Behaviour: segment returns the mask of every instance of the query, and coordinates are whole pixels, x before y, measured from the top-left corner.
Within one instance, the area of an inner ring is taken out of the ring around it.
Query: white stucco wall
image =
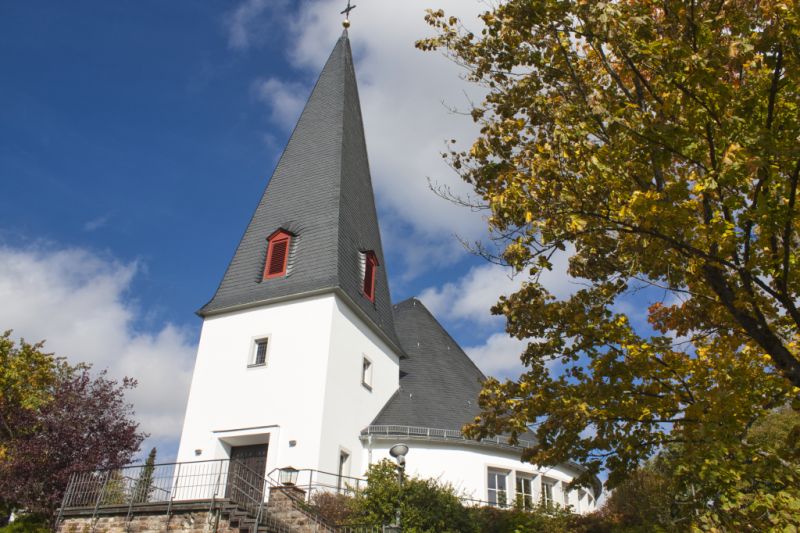
[[[372,330],[363,323],[337,295],[330,294],[278,303],[207,318],[203,323],[177,460],[181,462],[229,458],[230,447],[268,442],[267,471],[287,466],[337,472],[340,446],[351,454],[350,474],[360,475],[363,459],[359,433],[375,416],[398,387],[398,358]],[[266,366],[249,367],[256,338],[269,338]],[[361,385],[362,359],[365,355],[373,363],[373,388],[371,392]]]
[[[278,466],[295,465],[314,465],[319,455],[323,397],[327,368],[334,297],[330,294],[240,311],[207,318],[203,323],[178,456],[178,461],[228,458],[229,445],[243,445],[269,441],[267,472]],[[269,337],[266,366],[248,367],[253,351],[254,339]],[[289,441],[295,441],[295,445],[290,447]]]
[[[570,467],[542,468],[519,461],[519,452],[447,441],[404,440],[403,437],[391,438],[380,437],[364,443],[365,448],[371,449],[372,462],[377,462],[383,459],[393,460],[388,452],[391,446],[401,441],[409,446],[406,471],[408,475],[435,479],[452,484],[456,491],[464,497],[485,502],[489,501],[488,488],[488,473],[490,469],[505,472],[507,476],[508,501],[513,501],[516,483],[515,477],[518,473],[533,478],[533,499],[538,502],[541,498],[541,484],[543,477],[556,481],[553,497],[556,503],[563,504],[566,487],[576,474]],[[577,490],[568,492],[566,503],[579,512],[590,512],[595,506],[588,496],[588,492],[579,503]]]
[[[325,396],[323,404],[321,452],[318,463],[320,470],[337,473],[340,448],[350,454],[349,471],[343,473],[358,477],[364,474],[364,453],[359,437],[361,430],[368,426],[399,387],[399,356],[369,328],[338,296],[334,305],[332,319],[330,357],[327,369]],[[372,363],[372,386],[370,390],[362,385],[362,366],[364,357]]]

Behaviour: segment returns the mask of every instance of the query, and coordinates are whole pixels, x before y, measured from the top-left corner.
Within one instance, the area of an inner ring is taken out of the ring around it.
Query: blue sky
[[[87,360],[115,375],[138,377],[140,388],[131,397],[143,426],[166,459],[175,452],[201,320],[193,314],[212,295],[274,167],[313,82],[341,30],[339,13],[345,2],[243,0],[239,1],[101,2],[5,2],[0,5],[0,177],[0,326],[30,340],[47,339],[49,348],[76,361]],[[429,33],[423,19],[425,7],[440,7],[474,21],[484,3],[460,0],[389,3],[364,0],[352,14],[352,41],[393,301],[419,295],[485,372],[503,376],[515,375],[521,344],[503,334],[503,321],[487,311],[499,293],[508,293],[519,283],[502,270],[466,253],[454,235],[470,240],[485,238],[483,216],[442,201],[428,189],[429,179],[467,195],[469,191],[440,159],[446,138],[468,143],[476,133],[469,119],[447,110],[480,99],[480,93],[459,79],[459,69],[440,55],[415,51],[413,41]],[[575,289],[563,272],[565,257],[545,282],[560,297]]]

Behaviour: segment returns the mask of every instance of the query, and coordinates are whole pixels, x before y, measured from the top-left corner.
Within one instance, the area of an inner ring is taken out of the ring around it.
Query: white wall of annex
[[[403,440],[401,435],[395,440],[383,440],[363,444],[374,463],[384,459],[395,460],[389,455],[389,450],[393,444],[403,442],[409,446],[406,471],[408,475],[434,479],[450,483],[462,497],[488,502],[487,474],[490,468],[508,472],[507,483],[509,497],[513,497],[515,489],[515,476],[517,472],[533,477],[534,498],[538,501],[541,496],[541,476],[558,481],[554,497],[557,502],[564,502],[562,490],[573,478],[573,474],[568,468],[540,468],[533,464],[520,462],[518,452],[447,442],[428,442],[412,440]],[[577,491],[574,491],[568,503],[577,508]],[[588,497],[579,511],[587,512],[594,507],[588,508]]]
[[[343,300],[337,296],[333,312],[330,355],[330,361],[327,368],[324,408],[322,422],[322,440],[320,448],[319,469],[337,474],[340,448],[350,453],[349,475],[359,477],[365,473],[362,443],[359,439],[360,431],[369,425],[399,387],[399,356],[362,321]],[[362,385],[362,365],[364,356],[372,363],[372,391]]]
[[[301,468],[316,468],[320,444],[325,384],[335,296],[328,294],[205,318],[202,328],[177,461],[191,461],[226,458],[230,449],[223,444],[226,440],[237,445],[258,441],[258,434],[269,438],[267,472],[276,467],[292,465]],[[269,337],[266,366],[249,367],[255,339]],[[203,450],[199,456],[195,450]]]

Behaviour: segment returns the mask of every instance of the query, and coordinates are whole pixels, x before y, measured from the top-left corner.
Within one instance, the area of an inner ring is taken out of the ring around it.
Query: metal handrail
[[[315,472],[313,473],[323,474],[335,477],[345,479],[353,480],[357,482],[366,482],[366,479],[354,476],[342,475],[317,469],[295,469],[299,472]],[[281,468],[274,468],[270,473],[270,475],[283,469]]]
[[[91,512],[93,525],[102,508],[127,508],[126,522],[131,521],[134,507],[143,505],[166,504],[166,515],[169,517],[175,502],[210,502],[209,512],[213,512],[220,489],[229,485],[231,479],[238,489],[227,499],[245,511],[258,525],[270,527],[272,531],[288,532],[287,527],[269,513],[263,505],[270,482],[261,474],[236,461],[233,469],[229,459],[189,462],[175,462],[150,465],[136,465],[73,473],[66,489],[57,517],[57,527],[63,519],[65,510],[85,510]]]
[[[79,510],[83,514],[92,516],[92,525],[103,508],[110,508],[125,515],[127,510],[126,522],[130,521],[137,506],[160,504],[165,506],[167,516],[179,502],[201,502],[211,512],[217,509],[219,492],[234,486],[224,500],[235,504],[257,524],[278,532],[287,531],[286,526],[272,514],[265,504],[272,488],[287,488],[274,479],[280,470],[276,468],[264,475],[241,463],[227,459],[191,462],[176,462],[151,465],[135,465],[119,468],[73,473],[66,489],[57,517],[57,525],[63,520],[64,510]],[[369,526],[329,525],[309,506],[314,490],[328,492],[351,493],[360,491],[366,484],[366,479],[311,469],[302,469],[298,471],[308,476],[308,484],[298,484],[298,488],[306,489],[305,495],[289,490],[283,493],[289,500],[292,507],[313,521],[319,531],[361,531],[368,531]],[[343,480],[343,484],[325,483],[326,475],[332,479]],[[465,503],[481,505],[490,503],[462,498]]]
[[[238,470],[243,470],[254,476],[263,482],[263,489],[262,496],[258,502],[258,509],[255,511],[257,523],[261,524],[261,518],[267,514],[264,509],[265,497],[269,497],[268,487],[280,489],[285,487],[271,478],[271,474],[282,469],[278,468],[274,469],[265,476],[240,463],[236,463],[238,468],[234,469],[235,475],[239,476]],[[335,530],[335,528],[331,528],[316,512],[306,506],[303,498],[299,498],[290,492],[286,492],[285,495],[292,503],[295,510],[303,513],[314,522],[318,530],[323,531]],[[253,485],[240,477],[252,490],[259,490]],[[310,471],[310,469],[303,469],[297,471]],[[268,520],[275,520],[270,517],[266,516]],[[270,525],[269,521],[268,523],[263,525]]]
[[[517,439],[513,444],[510,437],[499,436],[477,440],[468,438],[459,430],[444,429],[412,426],[390,425],[369,425],[361,431],[361,435],[395,435],[416,436],[430,438],[449,440],[459,440],[506,446],[517,448],[529,448],[535,446],[535,442],[523,439]]]
[[[352,476],[335,474],[330,472],[314,469],[297,469],[298,476],[295,486],[302,489],[305,493],[303,500],[310,504],[317,493],[338,493],[348,495],[354,495],[359,493],[366,485],[366,479]],[[267,474],[267,478],[273,483],[281,484],[278,482],[281,468],[275,468]]]

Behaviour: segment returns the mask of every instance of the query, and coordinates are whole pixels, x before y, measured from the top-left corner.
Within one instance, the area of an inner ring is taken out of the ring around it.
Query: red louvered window
[[[264,273],[264,279],[285,276],[291,240],[291,234],[283,230],[278,230],[268,238],[268,249]]]
[[[378,264],[377,258],[373,251],[367,251],[365,254],[365,263],[363,285],[363,293],[369,300],[374,302],[375,294],[375,275]]]

